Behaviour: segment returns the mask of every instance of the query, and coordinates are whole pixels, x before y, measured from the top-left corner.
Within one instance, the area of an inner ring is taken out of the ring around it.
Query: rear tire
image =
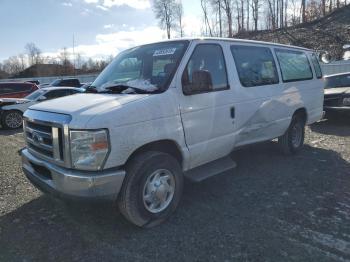
[[[127,165],[126,170],[127,174],[122,187],[118,200],[118,205],[121,212],[128,221],[140,227],[149,228],[160,224],[166,220],[176,209],[181,199],[183,188],[183,176],[181,168],[178,162],[175,158],[168,154],[160,152],[151,151],[136,155]]]
[[[302,148],[304,144],[305,130],[305,122],[304,118],[300,115],[294,115],[292,119],[292,121],[288,129],[284,135],[278,138],[278,142],[280,147],[284,154],[288,155],[292,155],[298,153]]]
[[[13,110],[9,110],[11,111],[7,111],[3,112],[2,118],[1,121],[2,127],[6,129],[17,129],[21,127],[22,127],[23,121],[23,116],[21,112],[19,111]]]

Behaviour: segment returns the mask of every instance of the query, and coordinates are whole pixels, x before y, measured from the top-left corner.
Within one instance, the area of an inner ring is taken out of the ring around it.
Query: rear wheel
[[[288,129],[284,135],[280,137],[279,136],[278,142],[282,150],[285,154],[295,154],[301,150],[304,144],[305,128],[305,122],[304,118],[300,115],[294,115],[292,119],[292,121]]]
[[[155,226],[163,222],[174,212],[178,205],[181,198],[183,187],[183,176],[181,168],[177,160],[170,155],[165,153],[152,151],[143,153],[136,156],[127,164],[127,173],[118,201],[118,205],[121,212],[130,222],[138,226],[147,228]]]
[[[12,110],[10,111],[5,111],[2,116],[1,123],[4,128],[9,129],[17,129],[21,127],[22,126],[23,118],[22,113],[18,111]]]

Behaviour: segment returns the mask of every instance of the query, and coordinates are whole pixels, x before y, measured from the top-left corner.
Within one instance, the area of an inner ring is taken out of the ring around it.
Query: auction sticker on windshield
[[[153,55],[154,56],[158,56],[173,55],[175,53],[176,49],[177,48],[168,48],[166,49],[156,50]]]

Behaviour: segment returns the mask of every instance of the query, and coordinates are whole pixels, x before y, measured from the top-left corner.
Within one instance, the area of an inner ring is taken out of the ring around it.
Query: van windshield
[[[141,90],[147,93],[156,93],[165,91],[168,87],[175,73],[183,55],[187,48],[189,41],[174,41],[145,45],[127,50],[119,54],[102,72],[92,84],[92,87],[97,89],[98,92],[105,92],[109,90],[120,90],[120,92],[124,92],[133,93],[133,91]],[[118,88],[121,86],[126,87],[127,88]],[[131,89],[129,91],[127,87]],[[112,89],[116,87],[117,89]]]

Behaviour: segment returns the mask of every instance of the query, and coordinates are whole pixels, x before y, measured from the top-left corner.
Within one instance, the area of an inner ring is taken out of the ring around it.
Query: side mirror
[[[326,51],[322,51],[324,52],[319,53],[319,60],[325,64],[328,64],[332,62],[332,58],[330,54]]]
[[[39,97],[38,100],[40,102],[47,100],[47,97],[43,95]]]
[[[197,70],[199,71],[194,71],[192,75],[192,83],[183,86],[183,90],[185,95],[188,95],[202,93],[212,91],[213,87],[212,78],[210,72],[205,70]]]

